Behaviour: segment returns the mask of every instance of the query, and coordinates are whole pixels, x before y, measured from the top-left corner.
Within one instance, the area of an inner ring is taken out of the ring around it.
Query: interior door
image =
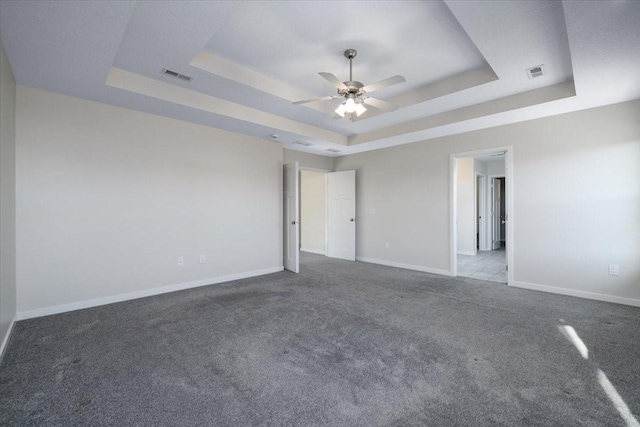
[[[501,190],[500,181],[498,178],[492,178],[492,186],[491,184],[492,192],[492,249],[497,249],[501,247],[501,222],[502,214],[501,209],[502,203],[501,205],[502,194]]]
[[[284,268],[293,272],[299,273],[299,179],[299,169],[298,162],[284,164],[283,177],[283,211],[284,221],[283,230],[284,234],[283,239],[283,262]]]
[[[483,175],[478,175],[477,188],[477,198],[478,236],[479,236],[478,249],[482,251],[489,250],[489,245],[488,241],[489,233],[487,232],[488,226],[487,220],[485,218],[487,215],[487,177]]]
[[[328,257],[338,258],[355,261],[356,217],[356,204],[355,199],[356,195],[355,170],[327,173],[328,187],[328,222],[327,226],[328,236]]]
[[[501,196],[500,205],[500,234],[501,246],[506,245],[506,179],[504,178],[499,180],[500,186],[500,192]]]

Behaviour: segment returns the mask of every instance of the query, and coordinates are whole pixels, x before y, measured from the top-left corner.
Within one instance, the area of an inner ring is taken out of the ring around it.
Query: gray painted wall
[[[475,217],[474,202],[475,198],[474,194],[475,188],[474,182],[475,178],[475,160],[471,157],[457,159],[456,179],[457,185],[457,251],[459,254],[470,255],[475,255]]]
[[[279,143],[31,88],[17,86],[17,247],[18,311],[22,312],[175,285],[202,281],[210,283],[217,278],[282,268],[282,149]],[[185,265],[178,268],[176,259],[184,256]],[[206,254],[206,263],[199,264],[199,254]]]
[[[446,137],[396,147],[337,158],[335,163],[336,171],[352,169],[357,171],[357,204],[358,208],[357,257],[405,264],[446,272],[450,262],[450,154],[513,145],[514,203],[514,262],[511,266],[516,284],[551,291],[570,292],[584,296],[596,294],[621,298],[628,303],[640,303],[640,127],[640,100]],[[619,264],[620,276],[607,275],[608,264]],[[390,249],[385,249],[384,242],[390,242]],[[370,208],[376,208],[376,214],[370,214]]]
[[[286,149],[283,149],[283,155],[284,163],[291,163],[298,161],[301,168],[324,170],[325,171],[333,171],[333,163],[334,159],[332,158],[304,152]]]
[[[3,47],[0,42],[0,353],[4,348],[4,344],[8,338],[9,329],[16,315],[16,252],[15,168],[15,124],[16,84]]]

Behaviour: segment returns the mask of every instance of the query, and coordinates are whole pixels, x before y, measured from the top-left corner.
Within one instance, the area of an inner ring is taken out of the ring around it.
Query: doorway
[[[322,255],[327,255],[327,172],[307,169],[300,169],[300,251],[305,252]]]
[[[454,154],[451,157],[451,275],[503,283],[512,282],[513,270],[509,268],[513,247],[511,204],[512,186],[510,180],[512,170],[511,166],[512,150],[510,146],[496,149]]]
[[[355,171],[330,172],[326,171],[299,167],[298,162],[283,165],[283,267],[298,274],[300,267],[300,252],[303,251],[331,257],[355,261],[355,235],[356,231],[355,216]]]

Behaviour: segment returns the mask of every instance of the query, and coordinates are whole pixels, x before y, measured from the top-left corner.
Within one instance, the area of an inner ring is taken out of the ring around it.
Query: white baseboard
[[[156,295],[204,286],[264,275],[283,271],[284,267],[280,266],[265,269],[205,279],[155,288],[123,294],[94,299],[76,302],[20,312],[17,315],[17,320],[22,320],[83,309]]]
[[[558,294],[577,297],[626,305],[640,307],[640,300],[631,298],[621,297],[603,294],[577,290],[530,283],[517,281],[514,281],[507,284],[513,287]]]
[[[303,248],[299,249],[303,252],[306,252],[315,254],[324,255],[326,256],[326,254],[324,250],[320,250],[305,248]]]
[[[1,362],[4,355],[4,352],[10,339],[12,333],[15,325],[18,319],[18,315],[16,314],[10,324],[6,334],[3,338],[1,343],[0,344],[0,360]]]
[[[458,251],[457,254],[460,255],[475,256],[476,254],[475,252],[469,251]]]
[[[360,257],[356,257],[357,261],[382,265],[400,268],[418,271],[436,274],[448,276],[451,276],[451,272],[447,270],[438,269],[420,266],[406,264],[394,262],[375,259]]]

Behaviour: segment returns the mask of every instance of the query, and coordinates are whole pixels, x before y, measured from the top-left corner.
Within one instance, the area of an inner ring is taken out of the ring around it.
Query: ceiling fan
[[[372,106],[381,110],[389,112],[397,110],[397,106],[382,100],[370,97],[369,93],[381,88],[401,83],[406,81],[403,76],[397,75],[366,86],[362,83],[358,81],[354,81],[352,75],[352,62],[357,53],[356,49],[348,49],[344,52],[344,56],[349,59],[349,64],[350,72],[348,81],[342,82],[333,74],[326,72],[318,73],[337,88],[337,95],[333,95],[294,102],[295,105],[337,99],[344,99],[335,111],[338,116],[335,118],[346,117],[353,121],[354,114],[357,118],[367,110],[365,105]]]

